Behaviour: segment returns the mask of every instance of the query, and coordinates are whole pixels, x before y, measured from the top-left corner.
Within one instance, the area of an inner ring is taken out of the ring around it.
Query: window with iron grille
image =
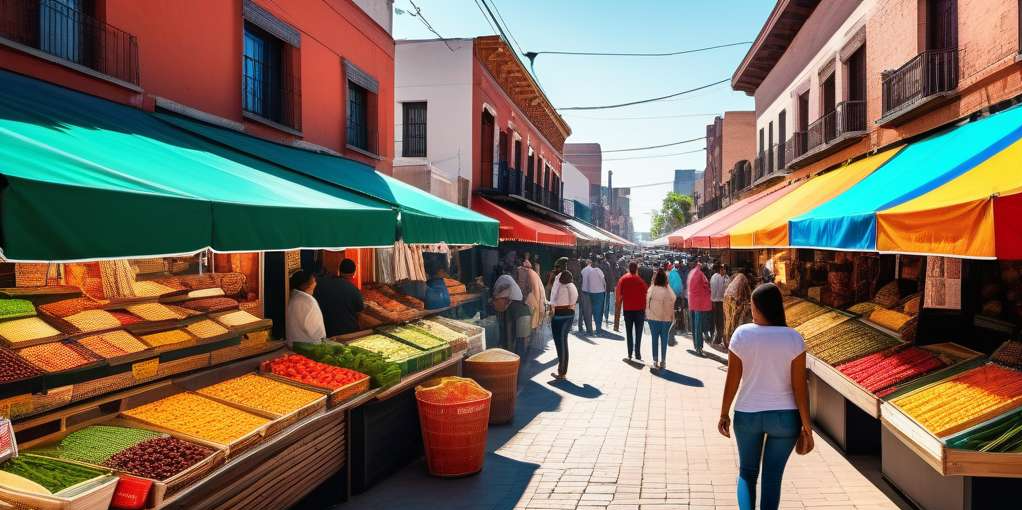
[[[354,83],[349,81],[348,86],[347,131],[347,144],[360,149],[370,151],[368,137],[368,93],[365,89]]]
[[[253,23],[245,22],[243,35],[242,106],[244,111],[285,126],[301,130],[299,115],[300,107],[298,87],[296,80],[298,75],[291,67],[298,60],[291,55],[294,48]]]
[[[402,104],[403,110],[402,155],[405,157],[426,157],[426,152],[427,106],[426,102],[407,102]]]

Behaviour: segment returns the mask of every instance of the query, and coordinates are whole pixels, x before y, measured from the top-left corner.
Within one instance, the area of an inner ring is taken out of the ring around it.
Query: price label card
[[[159,366],[159,359],[157,358],[146,360],[132,364],[132,371],[133,375],[136,380],[146,379],[154,377],[157,373]]]
[[[32,394],[23,394],[0,400],[0,417],[10,419],[32,411]]]

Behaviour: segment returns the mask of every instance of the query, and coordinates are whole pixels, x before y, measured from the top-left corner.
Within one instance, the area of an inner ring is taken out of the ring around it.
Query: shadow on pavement
[[[691,377],[666,369],[652,372],[654,376],[659,377],[665,380],[686,386],[695,387],[703,387],[704,385],[701,380]]]
[[[547,383],[548,385],[559,389],[565,392],[578,397],[590,399],[597,398],[603,394],[599,389],[588,384],[580,386],[566,379],[562,380],[553,380]]]
[[[646,367],[646,364],[642,362],[626,358],[626,359],[621,360],[626,364],[636,369],[642,369]]]

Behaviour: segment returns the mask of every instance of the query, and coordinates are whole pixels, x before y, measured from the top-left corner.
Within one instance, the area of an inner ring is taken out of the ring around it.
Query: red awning
[[[476,211],[500,222],[499,233],[500,240],[563,246],[576,246],[576,237],[565,227],[558,226],[520,212],[513,212],[486,199],[476,195],[473,199],[471,208]]]
[[[745,199],[725,209],[717,219],[701,228],[685,239],[686,248],[718,249],[729,248],[730,240],[729,229],[749,217],[753,215],[800,186],[800,184],[784,186],[774,190],[764,192]]]

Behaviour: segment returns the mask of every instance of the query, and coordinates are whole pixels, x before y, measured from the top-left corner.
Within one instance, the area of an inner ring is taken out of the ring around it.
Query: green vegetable
[[[22,299],[0,299],[0,319],[11,319],[36,316],[36,311],[34,305],[30,301]]]
[[[376,388],[388,388],[398,383],[401,378],[400,366],[383,358],[378,354],[362,349],[333,342],[326,342],[314,344],[295,342],[293,349],[298,353],[319,362],[358,371],[369,375],[371,387]]]
[[[96,425],[84,428],[69,434],[56,444],[29,450],[26,453],[61,459],[70,460],[94,464],[102,464],[114,455],[141,442],[162,436],[163,434],[147,430],[114,426]]]
[[[397,326],[399,327],[388,328],[381,330],[386,333],[424,350],[428,350],[446,346],[448,343],[440,339],[429,333],[418,328],[413,327]]]
[[[33,481],[40,484],[52,493],[57,493],[67,488],[103,475],[108,474],[108,472],[28,454],[24,454],[9,460],[2,465],[0,469]]]

